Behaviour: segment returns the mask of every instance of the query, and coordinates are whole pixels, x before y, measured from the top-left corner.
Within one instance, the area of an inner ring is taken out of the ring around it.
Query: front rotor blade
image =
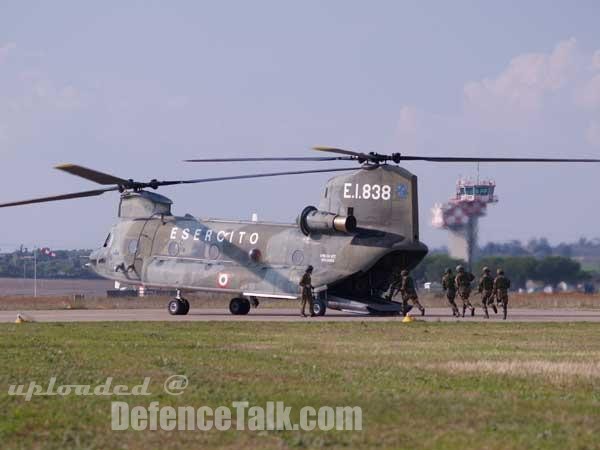
[[[447,162],[543,162],[600,162],[600,159],[583,159],[561,158],[497,158],[493,157],[489,158],[483,157],[440,157],[418,156],[408,156],[402,155],[400,160],[411,161]]]
[[[55,196],[38,198],[14,202],[8,203],[0,204],[0,208],[24,205],[57,201],[79,198],[98,196],[110,191],[115,191],[119,189],[117,186],[112,188],[102,189],[59,195]]]
[[[184,160],[184,162],[255,162],[278,161],[313,161],[317,162],[322,161],[351,160],[356,158],[348,156],[344,156],[342,157],[263,157],[241,158],[223,158],[201,159],[192,159]]]
[[[191,180],[161,181],[154,184],[157,186],[167,186],[185,184],[205,183],[210,182],[234,180],[270,177],[318,173],[322,173],[344,171],[356,170],[356,166],[351,168],[321,169],[298,171],[292,171],[268,173],[254,174],[208,178]]]
[[[55,168],[97,183],[103,185],[128,185],[128,181],[118,177],[81,166],[73,164],[64,164],[55,167]]]

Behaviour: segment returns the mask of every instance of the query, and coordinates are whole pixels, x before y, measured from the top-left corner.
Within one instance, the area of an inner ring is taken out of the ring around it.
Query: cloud
[[[34,97],[41,103],[56,109],[64,111],[78,110],[84,107],[89,100],[89,95],[82,90],[70,85],[57,86],[50,80],[44,79],[36,82],[33,87]]]
[[[576,100],[579,105],[585,108],[593,109],[600,108],[600,74],[597,74],[592,78],[588,81],[584,83],[583,87],[579,90],[576,96]]]
[[[5,145],[14,145],[48,132],[44,127],[58,124],[62,121],[72,120],[76,116],[94,105],[95,100],[92,92],[72,85],[59,83],[40,73],[21,73],[17,76],[7,77],[7,82],[0,86],[0,131],[0,141]]]
[[[15,49],[16,48],[16,44],[12,42],[8,42],[10,43],[0,45],[0,63],[1,63],[8,57],[9,53]]]
[[[593,54],[592,59],[592,65],[591,65],[593,70],[597,70],[600,71],[600,50],[598,50]]]
[[[538,53],[530,53],[519,55],[513,59],[505,70],[495,77],[467,83],[464,88],[465,103],[467,107],[484,112],[538,112],[543,106],[545,97],[563,87],[573,75],[577,49],[576,39],[569,39],[558,43],[550,54]]]
[[[11,111],[16,112],[23,112],[27,111],[34,112],[48,112],[73,111],[82,109],[89,104],[92,98],[91,93],[85,90],[69,84],[61,84],[56,82],[45,75],[26,73],[21,76],[17,83],[13,83],[12,88],[6,95],[5,106],[10,107]]]
[[[462,103],[455,114],[435,115],[411,106],[404,106],[400,109],[396,133],[402,145],[431,143],[435,136],[441,136],[450,141],[460,140],[463,145],[468,142],[460,136],[466,134],[488,136],[500,132],[503,140],[516,135],[540,138],[538,142],[555,143],[549,136],[564,138],[568,136],[571,141],[599,145],[599,125],[597,113],[600,109],[600,51],[586,52],[578,48],[576,40],[572,38],[558,42],[550,52],[525,53],[515,56],[498,74],[464,84]]]
[[[593,120],[588,127],[586,131],[586,138],[589,143],[596,146],[600,146],[600,121],[596,120]]]
[[[397,128],[399,133],[404,134],[411,134],[417,132],[418,122],[418,113],[415,107],[409,106],[405,106],[401,108]]]

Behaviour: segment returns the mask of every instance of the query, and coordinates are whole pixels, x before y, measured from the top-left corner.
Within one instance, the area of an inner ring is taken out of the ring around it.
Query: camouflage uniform
[[[306,318],[305,308],[307,303],[308,303],[310,315],[314,317],[312,306],[313,306],[312,281],[311,277],[312,271],[312,266],[309,267],[304,274],[299,284],[301,287],[302,292],[301,311],[301,315]]]
[[[388,294],[386,296],[387,299],[391,301],[399,292],[400,294],[402,283],[402,279],[401,272],[394,272],[391,277],[391,281]]]
[[[510,280],[504,276],[504,272],[499,269],[497,276],[494,280],[493,287],[493,292],[497,299],[498,303],[502,305],[503,311],[503,318],[505,321],[507,317],[508,297],[508,290],[510,287]]]
[[[488,310],[487,306],[491,305],[495,313],[498,313],[493,299],[493,289],[494,279],[490,275],[490,269],[484,268],[482,277],[480,277],[478,291],[481,295],[481,299],[484,312],[486,318],[489,318]]]
[[[459,317],[460,316],[458,308],[455,301],[456,295],[456,287],[455,278],[450,269],[447,269],[442,279],[442,287],[446,294],[447,299],[451,306],[453,312],[453,316]]]
[[[458,289],[458,293],[462,300],[463,304],[463,310],[462,315],[464,318],[467,307],[471,309],[471,315],[474,316],[475,310],[469,299],[471,292],[471,283],[475,278],[473,274],[469,272],[465,272],[463,268],[459,266],[457,269],[457,274],[455,278],[455,283]]]
[[[405,315],[408,310],[408,301],[411,300],[414,305],[421,311],[421,315],[425,315],[425,310],[423,306],[419,302],[413,279],[409,275],[408,271],[403,270],[401,274],[402,278],[401,280],[400,291],[403,301],[403,310]]]

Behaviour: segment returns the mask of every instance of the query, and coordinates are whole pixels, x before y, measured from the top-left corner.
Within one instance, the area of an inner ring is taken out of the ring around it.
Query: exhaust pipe
[[[303,233],[308,236],[312,233],[317,232],[325,233],[329,232],[350,233],[354,232],[357,227],[357,223],[356,219],[353,215],[343,216],[324,211],[319,211],[315,206],[307,206],[302,212],[299,217],[299,225]]]

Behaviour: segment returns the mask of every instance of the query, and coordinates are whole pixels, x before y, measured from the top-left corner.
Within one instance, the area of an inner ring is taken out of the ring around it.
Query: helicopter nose
[[[103,249],[97,249],[93,251],[92,252],[89,256],[89,261],[86,265],[88,268],[97,273],[99,272],[98,269],[98,265],[103,263],[105,260],[105,256],[104,258],[103,251],[105,249],[101,248]]]

